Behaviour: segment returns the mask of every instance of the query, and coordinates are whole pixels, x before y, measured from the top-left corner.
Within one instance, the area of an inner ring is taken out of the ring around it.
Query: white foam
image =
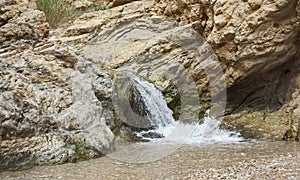
[[[193,132],[192,132],[190,137],[187,139],[186,143],[191,144],[195,144],[199,143],[203,144],[218,143],[230,143],[239,142],[243,140],[243,139],[240,134],[241,133],[226,130],[224,129],[220,129],[219,126],[221,122],[220,121],[209,116],[208,116],[204,118],[204,120],[203,124],[198,124],[194,125],[194,127]]]
[[[243,141],[243,139],[238,132],[229,131],[224,129],[220,129],[219,126],[221,122],[218,120],[211,117],[208,114],[203,120],[202,124],[197,123],[193,124],[185,124],[179,121],[175,121],[165,126],[160,126],[155,129],[147,131],[144,131],[137,133],[137,136],[141,137],[145,134],[150,133],[155,133],[160,134],[164,136],[164,138],[143,138],[151,141],[162,142],[169,142],[187,144],[200,144],[223,143],[234,143]]]
[[[142,96],[142,99],[147,109],[147,115],[153,125],[158,127],[155,129],[135,133],[139,136],[147,140],[161,142],[167,142],[189,144],[196,144],[219,143],[228,143],[239,142],[243,140],[239,133],[226,130],[219,128],[220,120],[215,119],[209,116],[209,109],[206,113],[202,124],[197,123],[191,124],[185,124],[179,121],[174,121],[172,114],[173,113],[168,107],[165,99],[162,93],[152,84],[137,76],[132,73],[127,72],[127,75],[131,80],[135,87],[139,92]],[[164,138],[156,138],[146,137],[144,136],[149,133],[159,134],[164,136]]]

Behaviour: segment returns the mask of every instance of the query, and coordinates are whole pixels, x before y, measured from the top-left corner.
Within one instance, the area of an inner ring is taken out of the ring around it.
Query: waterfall
[[[195,143],[214,143],[219,142],[223,143],[238,142],[242,140],[239,133],[225,130],[219,128],[220,121],[209,116],[209,112],[208,110],[201,124],[197,121],[189,124],[173,120],[172,111],[168,107],[165,99],[163,95],[154,85],[130,72],[125,72],[125,78],[123,77],[120,82],[128,82],[120,87],[132,100],[133,103],[123,105],[124,112],[128,119],[136,121],[140,121],[142,115],[143,117],[143,121],[149,121],[144,123],[128,122],[131,124],[149,124],[151,125],[146,127],[147,130],[135,132],[137,136],[147,140],[161,142],[169,142],[194,144]],[[127,106],[131,106],[131,111],[128,110]],[[132,110],[134,114],[139,114],[132,116]]]
[[[125,71],[118,74],[117,79],[115,79],[115,92],[117,92],[117,96],[113,100],[116,109],[117,107],[120,111],[119,116],[121,116],[123,122],[134,129],[151,129],[159,127],[164,127],[175,122],[172,115],[174,113],[168,107],[165,99],[161,92],[152,84],[138,76],[130,72]]]
[[[140,102],[141,100],[144,104],[147,116],[151,122],[151,124],[155,126],[162,127],[166,126],[175,122],[172,115],[174,113],[168,107],[165,99],[163,95],[154,85],[131,73],[128,73],[129,76],[134,87],[136,91],[134,92],[135,94],[134,98],[135,102]]]

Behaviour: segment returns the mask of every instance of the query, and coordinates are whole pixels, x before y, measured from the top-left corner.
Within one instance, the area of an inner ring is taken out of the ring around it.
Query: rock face
[[[266,1],[254,1],[250,0],[240,1],[224,1],[220,0],[214,1],[179,1],[157,0],[158,5],[155,11],[159,14],[174,18],[182,24],[187,24],[192,22],[197,23],[196,30],[205,37],[209,44],[211,45],[223,66],[227,82],[227,93],[228,97],[227,104],[230,112],[237,112],[244,109],[270,111],[282,110],[270,114],[252,113],[246,116],[237,114],[231,123],[237,127],[243,127],[239,130],[245,131],[245,126],[257,126],[249,131],[256,135],[247,137],[280,139],[284,136],[286,131],[289,134],[295,134],[299,116],[299,74],[300,16],[300,2],[296,0]],[[291,116],[281,112],[289,111],[294,119],[294,122],[286,122]],[[274,117],[280,121],[274,123],[271,122]],[[280,132],[275,129],[281,129]],[[293,139],[295,135],[290,136]]]
[[[0,169],[23,165],[53,163],[60,163],[98,156],[104,154],[112,145],[114,136],[103,118],[101,101],[111,93],[111,82],[109,76],[103,73],[91,64],[84,60],[77,51],[57,41],[48,41],[49,26],[42,12],[32,9],[33,5],[25,1],[0,1],[1,20],[0,35],[0,105]]]
[[[198,32],[202,34],[213,48],[223,66],[227,80],[228,90],[228,103],[234,109],[242,107],[275,110],[280,108],[285,102],[289,101],[293,90],[293,80],[299,71],[297,61],[299,58],[299,5],[299,0],[265,1],[254,1],[250,0],[240,1],[202,1],[198,2],[190,0],[182,1],[157,0],[158,5],[157,12],[159,13],[178,20],[183,24],[194,22],[198,22]]]
[[[80,10],[88,10],[92,11],[105,10],[108,8],[110,8],[126,4],[135,1],[133,0],[78,0],[74,1],[70,0],[63,0],[70,4],[72,4],[75,9]]]
[[[166,68],[163,64],[167,60],[148,60],[141,61],[136,58],[155,51],[166,57],[171,57],[184,65],[195,80],[200,93],[200,98],[205,108],[210,107],[203,102],[210,100],[208,81],[202,68],[192,63],[197,63],[189,53],[185,54],[176,43],[171,43],[165,40],[167,31],[179,25],[189,26],[205,38],[216,54],[223,69],[227,87],[227,102],[228,112],[238,112],[244,109],[270,111],[278,110],[283,107],[289,108],[290,100],[297,105],[297,93],[299,88],[295,80],[299,73],[299,39],[300,17],[299,13],[300,5],[298,0],[264,1],[197,1],[189,0],[181,1],[157,0],[153,1],[135,2],[106,11],[87,14],[78,19],[75,24],[66,30],[61,39],[72,44],[76,47],[85,51],[87,55],[95,62],[100,62],[115,68],[129,67],[139,72],[145,72],[142,63],[148,64],[153,61],[152,67],[156,65]],[[144,23],[148,29],[133,33],[131,40],[124,42],[124,37],[130,39],[129,31],[130,21],[148,17],[158,21],[150,23]],[[168,84],[160,78],[144,73],[150,80],[155,82],[159,85]],[[179,24],[168,25],[167,23],[156,23],[166,18],[176,20]],[[99,50],[93,54],[90,47],[99,45]],[[178,39],[184,39],[191,35],[179,34]],[[145,31],[158,32],[148,40],[150,36]],[[145,39],[138,38],[141,33]],[[128,26],[128,31],[122,31]],[[151,26],[157,26],[158,31]],[[176,33],[175,29],[170,33]],[[220,87],[219,92],[223,92]]]
[[[215,91],[224,91],[226,85],[222,75],[221,66],[216,65],[218,60],[210,46],[205,42],[204,38],[195,31],[193,25],[179,26],[178,22],[168,20],[163,17],[154,15],[151,10],[152,2],[148,1],[145,2],[135,2],[106,11],[87,14],[79,18],[74,25],[68,28],[62,36],[61,40],[69,43],[82,50],[84,54],[96,64],[104,64],[116,70],[128,70],[133,71],[153,82],[165,92],[166,96],[177,97],[177,99],[170,99],[169,104],[173,110],[177,108],[180,103],[174,89],[170,91],[170,86],[174,85],[183,92],[196,92],[184,95],[193,97],[188,97],[191,101],[188,106],[196,108],[194,112],[198,111],[198,89],[200,92],[200,101],[205,105],[200,111],[202,115],[207,107],[209,106],[205,104],[210,97],[208,85],[208,79],[210,79],[210,83],[219,88]],[[182,119],[194,119],[198,116],[190,116],[189,113],[180,113],[188,116],[180,118]],[[224,87],[218,86],[219,81],[224,81]],[[175,113],[175,118],[179,118],[179,114]],[[188,74],[190,77],[184,74]],[[208,74],[208,78],[205,74]],[[184,111],[189,112],[190,110]]]
[[[93,39],[102,29],[116,25],[124,21],[133,20],[142,17],[147,14],[150,10],[153,3],[152,1],[144,1],[146,2],[138,1],[131,2],[132,3],[106,10],[107,11],[99,11],[95,12],[87,13],[78,18],[74,23],[75,24],[71,26],[61,35],[60,39],[65,42],[69,43],[74,46],[78,49],[84,48],[87,44],[92,44],[91,39]]]
[[[230,122],[237,127],[243,127],[239,130],[245,131],[250,126],[257,126],[249,129],[256,138],[263,138],[280,139],[287,134],[293,134],[290,138],[295,138],[299,115],[299,50],[299,43],[300,3],[296,0],[268,1],[207,1],[196,2],[194,1],[182,1],[176,2],[164,0],[156,1],[161,4],[157,9],[158,13],[174,18],[184,24],[192,22],[198,22],[198,32],[202,34],[212,47],[223,65],[227,82],[228,106],[235,112],[245,109],[272,111],[280,109],[285,109],[270,114],[250,113],[246,119],[244,115],[234,115],[236,120]],[[291,122],[287,122],[290,118],[295,119]],[[285,110],[291,115],[286,115]],[[275,116],[276,122],[272,123]]]

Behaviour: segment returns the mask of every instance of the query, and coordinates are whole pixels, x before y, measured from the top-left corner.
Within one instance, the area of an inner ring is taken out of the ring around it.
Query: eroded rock
[[[224,1],[220,0],[214,1],[192,1],[194,0],[181,1],[157,0],[158,5],[157,13],[176,19],[184,24],[194,22],[198,22],[198,32],[203,35],[214,50],[223,66],[227,80],[228,92],[228,104],[234,109],[242,107],[247,107],[260,109],[275,110],[280,108],[285,102],[289,101],[292,92],[295,75],[299,73],[297,61],[299,58],[299,1],[295,0],[269,1]]]
[[[85,51],[87,56],[97,63],[103,63],[114,68],[130,67],[129,69],[137,71],[163,89],[167,89],[169,82],[166,82],[163,74],[155,77],[148,74],[143,62],[151,67],[167,67],[163,64],[171,59],[176,59],[193,74],[198,89],[203,97],[205,109],[210,107],[211,96],[205,71],[197,65],[193,64],[193,55],[183,51],[176,43],[172,43],[165,39],[168,33],[178,34],[178,39],[192,37],[194,35],[180,33],[180,28],[184,29],[188,26],[197,32],[212,48],[222,66],[226,83],[228,112],[238,112],[246,109],[257,110],[267,112],[288,108],[291,100],[294,104],[298,104],[297,84],[295,80],[299,73],[299,29],[300,25],[299,16],[300,3],[296,0],[268,1],[225,1],[221,0],[211,1],[204,1],[182,0],[178,1],[163,0],[135,2],[126,5],[117,7],[105,12],[87,14],[78,19],[73,26],[66,30],[61,39]],[[138,32],[134,30],[139,23],[144,24],[145,28]],[[95,54],[88,50],[91,46],[100,47]],[[157,57],[145,56],[152,53],[163,54]],[[145,23],[147,18],[152,19],[153,23]],[[174,24],[167,24],[165,17]],[[219,93],[225,92],[219,87]],[[278,137],[282,138],[282,132]],[[140,5],[145,2],[145,6]],[[170,57],[165,59],[161,57]],[[143,33],[142,37],[138,36]],[[155,3],[154,7],[151,3]]]
[[[295,140],[297,133],[297,128],[299,120],[296,116],[285,110],[281,110],[274,112],[270,113],[254,112],[246,112],[246,111],[230,115],[225,116],[222,123],[222,126],[233,130],[239,131],[244,138],[259,139],[285,140]]]
[[[294,90],[293,85],[293,79],[298,73],[298,65],[299,53],[298,49],[299,43],[299,4],[297,0],[274,2],[244,1],[199,1],[179,1],[157,0],[155,8],[150,8],[152,1],[145,1],[145,5],[141,6],[142,2],[136,2],[114,8],[109,11],[98,13],[93,13],[82,16],[77,22],[64,33],[62,40],[75,42],[77,47],[85,47],[88,41],[94,40],[93,36],[102,37],[107,27],[114,27],[118,29],[117,24],[123,24],[128,21],[143,17],[153,16],[158,14],[178,21],[182,24],[187,24],[191,23],[191,27],[204,37],[212,47],[223,67],[228,89],[228,105],[234,110],[239,110],[244,107],[249,108],[269,110],[277,110],[291,99],[291,95]],[[198,73],[197,77],[203,76],[204,73],[195,69]],[[177,48],[176,46],[170,46],[168,52]],[[128,53],[122,53],[121,59],[126,57]],[[137,48],[136,43],[131,43],[130,46]],[[129,44],[123,44],[120,46],[129,48]],[[200,90],[204,89],[208,86],[202,86]],[[107,19],[111,19],[108,23]]]
[[[43,13],[30,8],[31,6],[24,1],[2,1],[1,11],[6,10],[2,17],[6,14],[11,14],[0,28],[1,35],[0,58],[0,124],[0,144],[0,169],[25,165],[59,163],[100,156],[109,150],[113,142],[114,136],[106,124],[106,120],[103,118],[101,101],[96,96],[105,98],[111,91],[108,85],[111,81],[109,76],[88,62],[74,49],[58,41],[47,41],[47,35],[49,30]]]

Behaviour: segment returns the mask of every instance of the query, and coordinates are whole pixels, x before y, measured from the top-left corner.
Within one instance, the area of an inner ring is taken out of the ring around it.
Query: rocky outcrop
[[[262,112],[249,112],[245,111],[225,116],[223,120],[222,125],[224,127],[232,130],[239,131],[243,137],[248,138],[260,139],[283,140],[297,140],[297,136],[298,130],[298,124],[300,124],[299,120],[292,112],[285,110],[281,110],[270,113]]]
[[[73,4],[71,5],[77,10],[82,10],[87,11],[85,10],[94,11],[105,10],[109,8],[111,8],[129,3],[135,1],[133,0],[78,0],[74,1],[70,0],[63,0],[69,4]]]
[[[116,25],[124,21],[133,20],[137,18],[143,17],[145,14],[147,17],[147,12],[149,12],[153,3],[152,1],[144,1],[146,2],[138,1],[131,2],[132,3],[106,10],[107,11],[99,11],[95,12],[87,13],[83,15],[76,20],[73,25],[66,29],[65,32],[58,38],[62,41],[70,44],[78,49],[84,48],[88,44],[92,44],[91,40],[95,37],[97,33],[101,32],[102,29]]]
[[[300,5],[299,1],[295,0],[269,1],[254,1],[250,0],[242,1],[180,1],[156,0],[159,5],[156,12],[175,19],[183,24],[197,22],[196,30],[205,37],[214,50],[223,66],[227,82],[228,106],[228,112],[238,112],[244,109],[257,110],[266,112],[281,109],[280,111],[272,113],[246,113],[248,117],[244,115],[237,114],[227,117],[235,127],[243,127],[238,130],[251,132],[252,136],[244,132],[245,137],[267,138],[280,139],[288,134],[296,134],[299,115],[299,85],[298,81],[299,71],[299,52],[300,12],[299,14]],[[267,117],[276,118],[278,122],[273,123],[263,120]],[[292,124],[286,123],[291,117],[282,111],[292,115],[294,120]]]
[[[135,2],[122,6],[117,7],[107,11],[91,13],[84,15],[77,20],[74,25],[67,29],[60,39],[82,50],[87,58],[91,59],[96,64],[104,64],[116,70],[130,70],[136,72],[153,82],[163,90],[168,97],[178,97],[174,90],[170,90],[170,86],[176,84],[177,88],[182,85],[182,91],[195,91],[198,96],[197,89],[200,91],[200,99],[204,106],[201,110],[201,114],[204,114],[205,109],[209,107],[207,100],[210,96],[208,90],[208,79],[205,75],[206,71],[216,71],[208,75],[211,80],[210,84],[218,84],[218,81],[224,80],[221,76],[222,71],[218,70],[218,66],[214,67],[215,63],[218,63],[217,59],[209,45],[205,41],[194,29],[194,24],[183,26],[179,26],[178,22],[168,20],[152,12],[151,7],[153,2],[147,1],[145,2]],[[168,98],[173,110],[177,108],[180,103],[178,99]],[[183,72],[191,75],[190,80],[184,79]],[[193,111],[198,111],[198,108],[193,101],[190,105],[197,109]],[[186,84],[179,83],[178,76],[182,76],[181,82],[183,80]],[[221,78],[211,78],[212,74]],[[198,97],[188,97],[196,101]],[[195,119],[195,117],[187,117],[183,119]],[[176,117],[179,118],[179,114],[175,111]],[[224,88],[216,91],[223,91]],[[169,76],[167,81],[165,76]]]
[[[114,136],[108,127],[102,113],[103,108],[101,103],[111,92],[111,81],[109,77],[83,58],[80,53],[58,41],[48,41],[49,26],[42,12],[32,9],[33,6],[26,1],[0,1],[1,20],[0,33],[0,93],[0,169],[24,165],[54,163],[60,163],[99,156],[107,152],[112,145]]]
[[[289,101],[293,90],[293,78],[298,74],[299,44],[299,1],[295,0],[269,1],[209,1],[179,1],[157,0],[158,5],[157,12],[180,21],[183,24],[194,22],[198,23],[197,29],[206,39],[213,48],[224,68],[227,80],[228,92],[228,103],[234,109],[244,107],[263,109],[275,110],[281,107],[285,102]]]
[[[281,108],[289,109],[298,104],[297,97],[298,88],[296,80],[299,73],[299,32],[300,24],[299,15],[300,3],[296,0],[266,1],[204,1],[182,0],[178,1],[162,0],[135,2],[106,11],[87,14],[79,18],[74,25],[68,28],[62,36],[61,39],[85,51],[87,56],[95,62],[116,68],[129,67],[140,72],[146,71],[142,64],[154,61],[151,67],[159,66],[164,67],[163,63],[166,59],[160,61],[152,58],[137,60],[150,52],[155,52],[166,57],[172,58],[183,64],[193,76],[200,92],[202,103],[206,108],[210,107],[209,103],[211,90],[208,86],[208,81],[204,70],[192,64],[200,61],[185,59],[193,59],[188,52],[186,55],[176,43],[171,43],[166,39],[169,30],[176,27],[189,27],[194,30],[207,41],[214,51],[223,69],[227,87],[227,113],[238,112],[242,110],[276,111]],[[128,36],[131,40],[124,42],[130,30],[139,23],[132,25],[135,20],[144,24],[145,28]],[[170,83],[163,82],[162,77],[152,77],[144,73],[150,80],[162,86]],[[178,39],[184,39],[191,35],[179,34]],[[168,25],[165,18],[178,25],[171,25],[165,29]],[[157,33],[152,36],[144,32],[153,31]],[[152,19],[150,23],[144,23],[148,18]],[[156,26],[159,30],[153,30],[152,26]],[[100,48],[91,50],[91,46]],[[295,115],[298,110],[294,107]],[[176,30],[169,32],[176,34]],[[168,85],[161,89],[168,89]],[[144,39],[138,35],[143,34]],[[124,31],[128,25],[128,31]],[[222,89],[218,91],[223,94]]]

